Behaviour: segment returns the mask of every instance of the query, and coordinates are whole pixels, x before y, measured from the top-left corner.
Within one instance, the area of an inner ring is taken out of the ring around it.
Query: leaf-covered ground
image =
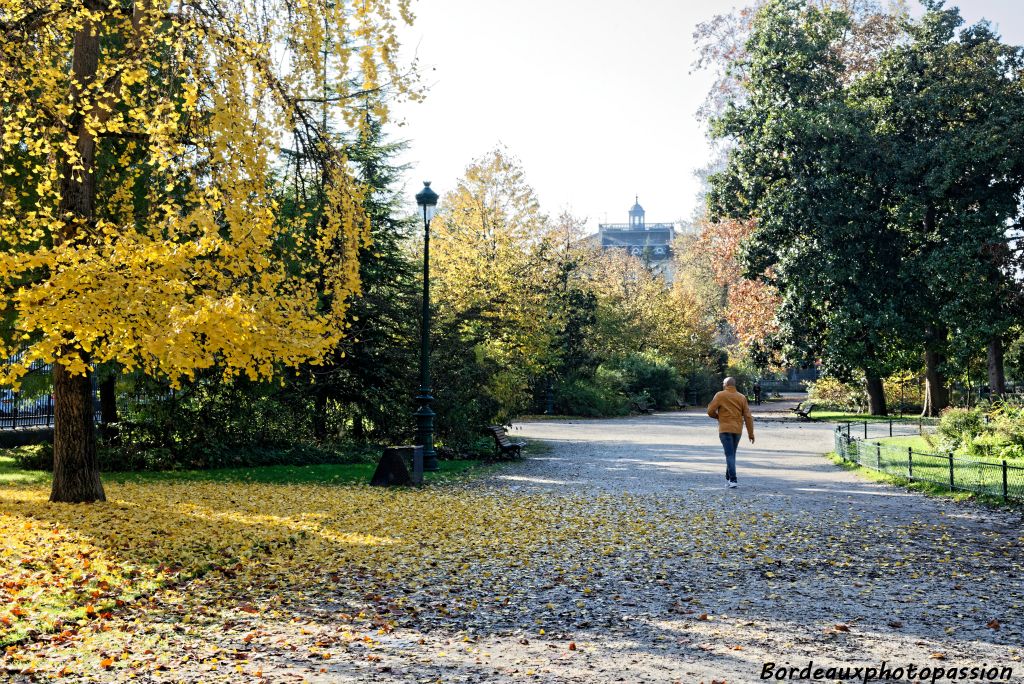
[[[108,485],[108,503],[88,506],[51,505],[40,485],[0,487],[0,530],[6,541],[0,561],[2,638],[8,643],[0,672],[17,680],[166,681],[638,681],[755,681],[764,661],[859,663],[899,659],[922,663],[1000,663],[1024,671],[1021,655],[1024,578],[1020,516],[939,501],[858,480],[813,454],[825,435],[799,425],[764,424],[757,448],[741,450],[740,491],[721,488],[720,458],[692,416],[525,425],[528,435],[552,441],[552,450],[478,481],[434,485],[420,491],[383,491],[362,486],[225,482],[126,482]]]

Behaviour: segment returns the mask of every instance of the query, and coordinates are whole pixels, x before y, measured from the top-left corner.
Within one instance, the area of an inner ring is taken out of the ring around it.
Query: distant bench
[[[815,406],[813,403],[804,402],[790,409],[790,411],[796,414],[801,420],[811,421],[815,420],[810,415]]]
[[[642,403],[638,401],[631,401],[630,404],[632,409],[638,413],[643,414],[649,414],[653,413],[653,409],[648,405],[646,403]]]
[[[496,447],[496,456],[500,458],[514,458],[521,457],[521,453],[522,447],[526,446],[525,442],[513,442],[509,437],[507,432],[503,426],[497,425],[492,425],[487,427],[487,431],[494,440]]]

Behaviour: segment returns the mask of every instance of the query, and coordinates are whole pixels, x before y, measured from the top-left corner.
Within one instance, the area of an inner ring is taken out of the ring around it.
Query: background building
[[[630,210],[628,224],[599,224],[597,236],[602,249],[622,249],[644,261],[653,271],[662,275],[670,283],[673,275],[672,260],[672,247],[676,234],[676,227],[674,223],[646,223],[645,210],[637,201]]]

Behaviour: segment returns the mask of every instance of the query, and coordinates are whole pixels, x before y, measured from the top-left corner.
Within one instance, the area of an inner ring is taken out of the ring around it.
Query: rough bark
[[[50,501],[76,503],[106,500],[99,474],[93,416],[91,380],[87,375],[71,375],[61,363],[55,363],[53,370],[54,398],[54,471]]]
[[[926,367],[924,404],[921,416],[927,417],[935,417],[949,405],[949,393],[944,375],[940,371],[940,366],[943,361],[943,355],[932,347],[925,350],[925,363]]]
[[[92,387],[89,374],[71,376],[60,362],[54,364],[54,473],[50,501],[81,502],[105,500],[96,455],[96,437],[93,421]],[[60,216],[67,217],[59,242],[73,241],[93,220],[95,201],[95,139],[88,129],[84,117],[76,113],[71,118],[69,132],[77,136],[76,146],[81,170],[75,171],[68,159],[62,160],[60,169],[61,189]],[[76,112],[81,102],[83,90],[96,78],[99,55],[99,38],[93,26],[87,25],[74,37],[72,71],[77,85],[72,87],[71,98]],[[65,356],[81,353],[69,346],[62,351]]]
[[[1006,388],[1004,362],[1004,349],[1002,339],[996,338],[990,342],[987,353],[988,361],[988,381],[990,392],[990,397],[994,398],[1006,394]]]
[[[888,415],[888,412],[883,381],[880,377],[866,370],[865,374],[869,408],[869,414],[877,416],[883,416]]]

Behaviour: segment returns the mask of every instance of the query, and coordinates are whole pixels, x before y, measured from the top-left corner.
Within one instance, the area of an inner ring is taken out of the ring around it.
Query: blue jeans
[[[724,450],[726,458],[726,479],[731,482],[736,482],[736,474],[735,465],[737,448],[741,438],[741,434],[737,433],[728,433],[722,432],[720,437]]]

